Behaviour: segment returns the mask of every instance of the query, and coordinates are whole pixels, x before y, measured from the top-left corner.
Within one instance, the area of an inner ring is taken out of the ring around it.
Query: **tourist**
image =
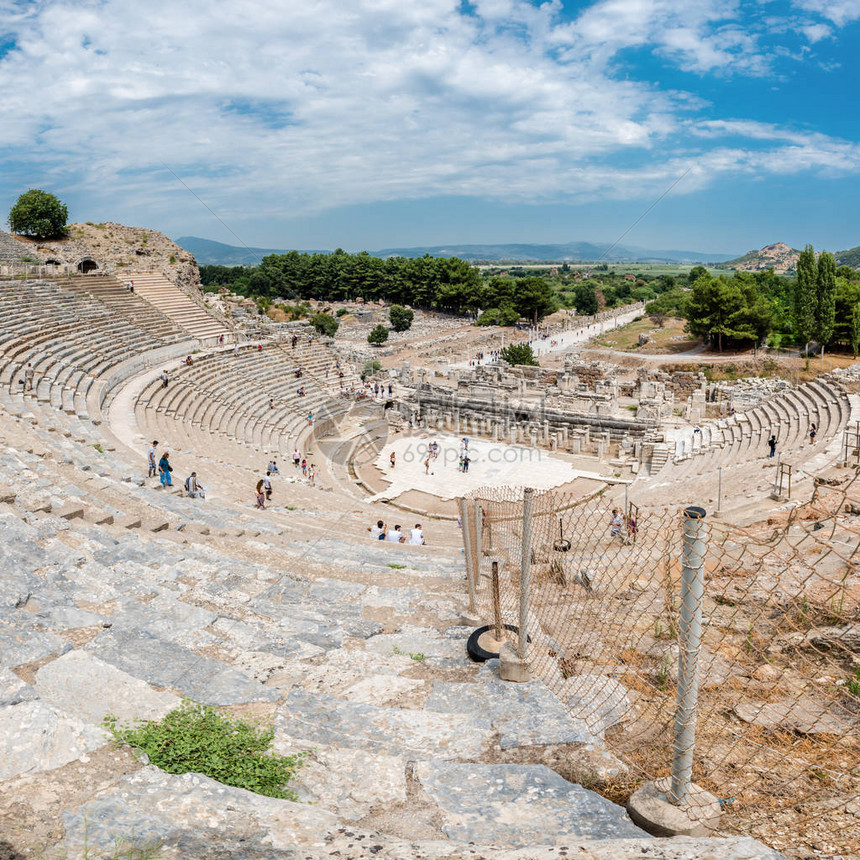
[[[169,454],[166,450],[162,455],[159,461],[158,466],[160,477],[160,482],[163,489],[166,486],[172,486],[172,481],[171,476],[172,468],[169,462]]]
[[[307,477],[307,461],[306,459],[302,459],[301,464],[301,469],[303,477]]]
[[[158,470],[156,456],[156,448],[159,443],[155,439],[151,445],[148,452],[148,469],[149,467],[148,477],[156,477]]]
[[[621,531],[623,524],[623,519],[617,508],[612,508],[612,515],[610,521],[610,536],[614,538],[616,537],[621,538]]]
[[[203,486],[198,480],[196,472],[192,472],[190,476],[185,481],[185,487],[188,497],[193,498],[200,498],[205,499],[205,489]]]
[[[240,351],[238,339],[237,340],[234,347],[234,354],[237,358],[239,355]]]
[[[409,543],[412,545],[425,545],[425,537],[420,523],[416,523],[415,527],[410,532],[410,539]]]
[[[276,460],[273,458],[269,463],[267,469],[268,472],[273,475],[277,475],[280,474],[279,469],[277,465]]]
[[[315,487],[315,464],[311,463],[308,469],[308,478],[310,486]]]
[[[768,441],[769,451],[769,458],[774,458],[775,454],[777,443],[776,435],[772,435]]]
[[[812,423],[810,428],[809,433],[810,444],[814,444],[817,433],[816,424]]]
[[[34,370],[31,363],[28,363],[24,374],[25,390],[29,391],[33,390],[34,375],[35,371]]]
[[[301,455],[299,450],[296,446],[292,455],[293,462],[295,467],[298,468],[300,465],[301,459]]]
[[[297,344],[298,339],[296,335],[294,334],[291,339],[291,348],[294,350]]]
[[[386,539],[389,542],[405,543],[406,539],[406,535],[401,531],[401,527],[399,524],[394,526],[393,530],[388,531]]]
[[[168,372],[165,368],[160,375],[161,382],[162,384],[162,388],[168,388],[169,377]]]
[[[396,464],[396,455],[394,451],[392,451],[390,455],[390,466],[393,470],[394,469]]]
[[[372,540],[385,540],[386,534],[386,528],[384,523],[382,520],[378,520],[376,524],[369,527],[368,528]]]
[[[425,475],[429,475],[430,463],[430,456],[428,455],[424,462],[425,470]]]
[[[257,482],[255,493],[256,495],[256,508],[265,510],[265,504],[264,483],[262,479]]]
[[[185,362],[187,366],[193,366],[193,357],[190,355],[188,355]]]
[[[222,333],[219,337],[218,341],[219,345],[223,345],[224,343],[224,334]]]
[[[312,424],[314,419],[313,417],[313,413],[309,411],[307,417],[307,423]]]
[[[271,477],[271,473],[267,470],[266,475],[263,479],[263,484],[266,497],[267,500],[271,500],[272,490]]]
[[[270,409],[274,409],[275,408],[275,404],[274,399],[270,397],[269,400],[269,407]]]
[[[468,452],[465,452],[463,456],[463,466],[462,471],[466,474],[469,470],[470,459],[468,453]]]

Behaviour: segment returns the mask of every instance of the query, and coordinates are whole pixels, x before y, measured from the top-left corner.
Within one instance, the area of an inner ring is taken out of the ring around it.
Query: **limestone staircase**
[[[268,516],[226,505],[195,502],[136,483],[119,451],[100,451],[91,443],[98,428],[82,424],[67,435],[42,429],[38,403],[31,417],[0,412],[0,433],[7,442],[0,466],[0,529],[3,551],[0,579],[0,847],[9,846],[13,856],[84,858],[153,845],[157,860],[229,857],[237,860],[351,858],[480,858],[513,860],[662,858],[748,860],[779,856],[750,839],[654,840],[635,827],[621,808],[555,772],[543,761],[564,761],[566,770],[610,775],[619,765],[583,723],[573,718],[539,680],[516,686],[501,681],[495,664],[470,664],[464,650],[462,560],[456,549],[385,545],[329,525],[317,536],[303,520],[285,531]],[[179,703],[179,696],[272,720],[276,752],[309,751],[309,762],[294,787],[301,803],[266,798],[193,774],[171,775],[109,745],[99,723],[108,711],[123,720],[158,718]],[[77,514],[81,507],[130,511],[141,503],[164,521],[155,532]]]
[[[178,287],[161,274],[153,273],[128,273],[127,279],[134,282],[135,292],[148,301],[164,314],[172,319],[193,337],[203,339],[229,335],[229,330],[218,318],[193,301]]]

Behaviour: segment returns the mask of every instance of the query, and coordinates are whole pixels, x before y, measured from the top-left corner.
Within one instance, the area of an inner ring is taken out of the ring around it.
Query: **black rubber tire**
[[[474,630],[468,639],[466,645],[468,656],[475,662],[485,662],[499,657],[499,653],[490,652],[483,648],[479,643],[481,636],[490,630],[492,626],[486,625]],[[518,626],[510,624],[504,624],[505,629],[518,634],[519,630]]]

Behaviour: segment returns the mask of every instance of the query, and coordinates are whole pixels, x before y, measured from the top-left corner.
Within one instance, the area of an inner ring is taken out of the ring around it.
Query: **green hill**
[[[837,265],[845,265],[860,270],[860,245],[851,249],[835,253],[834,255]]]

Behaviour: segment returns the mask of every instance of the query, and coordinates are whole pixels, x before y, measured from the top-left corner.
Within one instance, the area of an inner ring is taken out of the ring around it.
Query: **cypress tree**
[[[800,254],[797,263],[797,276],[795,284],[792,304],[794,328],[799,340],[805,346],[812,337],[816,326],[817,268],[813,247],[808,244]]]
[[[830,253],[823,251],[818,259],[816,283],[816,316],[813,337],[823,349],[833,336],[835,325],[836,295],[836,267],[834,258]]]

